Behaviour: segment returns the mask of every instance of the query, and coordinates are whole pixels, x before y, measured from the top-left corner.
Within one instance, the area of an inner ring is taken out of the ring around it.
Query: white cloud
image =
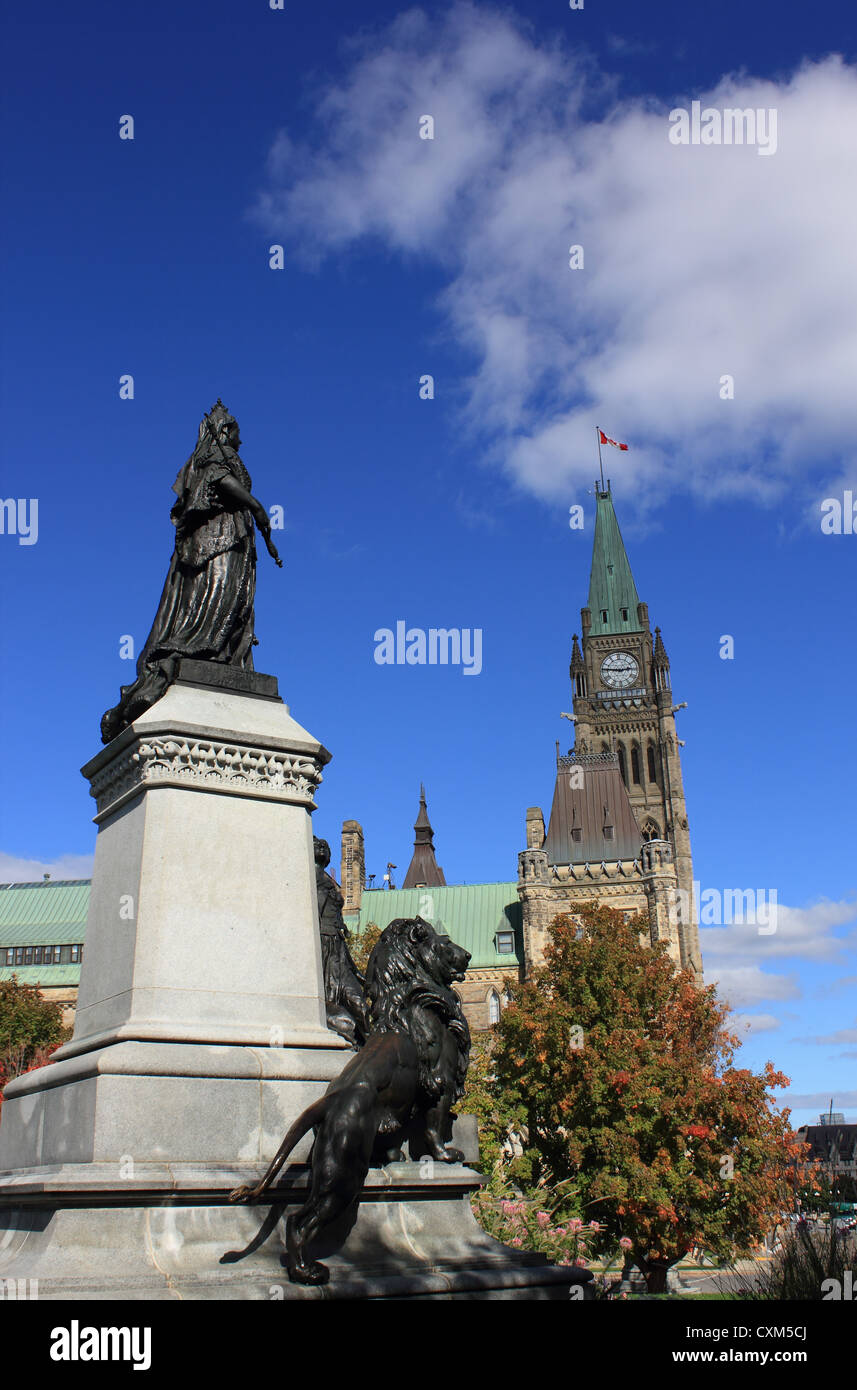
[[[801,992],[794,975],[773,974],[761,968],[765,962],[777,958],[805,959],[834,964],[845,960],[844,951],[853,945],[853,933],[843,937],[835,935],[833,930],[851,922],[857,912],[856,903],[823,900],[807,907],[795,908],[782,904],[777,905],[775,933],[763,934],[755,923],[734,922],[723,927],[702,927],[700,933],[706,983],[717,983],[721,997],[728,1000],[732,1008],[743,1009],[766,1000],[781,1000],[800,997]]]
[[[820,1113],[829,1109],[831,1100],[831,1092],[801,1093],[794,1093],[788,1090],[781,1093],[782,1100],[786,1101],[790,1107],[798,1109],[813,1109]],[[845,1091],[833,1091],[833,1111],[843,1111],[850,1107],[857,1107],[857,1090]]]
[[[857,975],[847,975],[823,984],[813,991],[813,997],[825,999],[854,990],[857,985]]]
[[[764,1001],[795,999],[800,996],[800,990],[794,977],[763,972],[757,965],[738,965],[734,966],[719,966],[705,972],[705,983],[717,985],[719,994],[734,1009],[744,1009]]]
[[[819,1045],[832,1045],[843,1046],[857,1043],[857,1026],[839,1029],[832,1033],[808,1038],[808,1042]]]
[[[767,501],[787,496],[796,521],[826,493],[807,474],[821,459],[825,477],[850,477],[857,434],[857,260],[852,252],[857,188],[849,176],[857,146],[857,72],[834,56],[776,82],[726,76],[714,91],[678,94],[669,102],[619,99],[614,83],[578,50],[534,38],[506,12],[461,3],[443,15],[413,10],[348,52],[346,76],[318,96],[313,134],[303,144],[282,133],[272,151],[269,179],[253,213],[267,231],[316,262],[362,243],[442,268],[447,283],[437,302],[447,331],[474,357],[464,414],[484,454],[538,496],[565,498],[592,477],[594,421],[634,446],[618,466],[632,468],[639,506],[654,505],[654,483],[665,481],[709,497],[746,494]],[[668,140],[668,110],[696,99],[713,106],[777,108],[778,152],[762,158],[754,147],[674,146]],[[585,246],[585,270],[568,270],[568,246]],[[434,116],[435,140],[418,139],[418,119]],[[719,378],[735,377],[735,400],[719,400]]]
[[[729,1022],[729,1028],[744,1034],[753,1034],[778,1030],[781,1026],[781,1020],[770,1013],[750,1014],[739,1014],[731,1015]]]
[[[781,904],[768,908],[767,899],[758,912],[758,922],[736,922],[720,927],[701,927],[701,942],[705,960],[788,957],[794,957],[831,962],[843,959],[843,950],[853,944],[853,932],[844,938],[833,934],[833,929],[853,922],[857,914],[857,902],[822,900],[807,907],[797,908]],[[766,926],[775,926],[775,932],[765,931]]]
[[[27,859],[0,852],[0,883],[13,883],[41,881],[47,872],[53,880],[89,879],[92,875],[93,855],[63,855],[52,861]]]

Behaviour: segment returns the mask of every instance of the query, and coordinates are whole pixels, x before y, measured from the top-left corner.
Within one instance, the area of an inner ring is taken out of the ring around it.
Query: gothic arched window
[[[655,752],[654,744],[649,743],[647,751],[648,771],[649,781],[653,783],[658,783]]]
[[[489,1025],[499,1024],[501,1009],[500,999],[496,991],[491,991],[488,998],[488,1003]]]
[[[623,743],[618,743],[617,748],[619,767],[622,778],[626,785],[628,781],[627,773],[625,749]]]
[[[660,832],[658,826],[653,820],[649,819],[644,824],[642,829],[643,839],[646,842],[653,840],[660,839]]]
[[[641,784],[641,779],[640,756],[638,745],[632,746],[631,759],[632,779],[635,784]]]

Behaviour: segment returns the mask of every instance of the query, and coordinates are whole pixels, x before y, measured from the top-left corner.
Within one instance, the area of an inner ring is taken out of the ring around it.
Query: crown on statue
[[[236,423],[235,419],[224,405],[219,397],[216,403],[211,409],[207,417],[219,435],[224,426],[232,423]]]

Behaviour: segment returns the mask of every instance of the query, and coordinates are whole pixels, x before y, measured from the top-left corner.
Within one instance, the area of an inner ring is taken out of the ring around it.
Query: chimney
[[[341,845],[341,887],[344,899],[343,915],[357,915],[360,910],[365,879],[365,860],[364,837],[362,826],[355,820],[348,820],[343,823]]]

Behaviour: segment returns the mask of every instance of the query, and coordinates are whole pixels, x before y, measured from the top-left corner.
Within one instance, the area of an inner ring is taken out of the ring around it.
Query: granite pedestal
[[[229,1191],[260,1176],[289,1126],[352,1056],[343,1040],[326,1028],[310,814],[329,753],[287,712],[272,678],[184,661],[168,693],[83,767],[97,805],[98,833],[74,1036],[45,1067],[14,1080],[6,1089],[0,1126],[0,1278],[38,1279],[40,1298],[312,1298],[521,1296],[566,1297],[575,1273],[517,1255],[483,1234],[470,1214],[469,1198],[481,1181],[469,1168],[404,1164],[370,1172],[356,1223],[331,1261],[331,1285],[310,1290],[289,1284],[280,1263],[284,1206],[303,1200],[310,1135],[295,1150],[273,1208],[230,1206]]]

